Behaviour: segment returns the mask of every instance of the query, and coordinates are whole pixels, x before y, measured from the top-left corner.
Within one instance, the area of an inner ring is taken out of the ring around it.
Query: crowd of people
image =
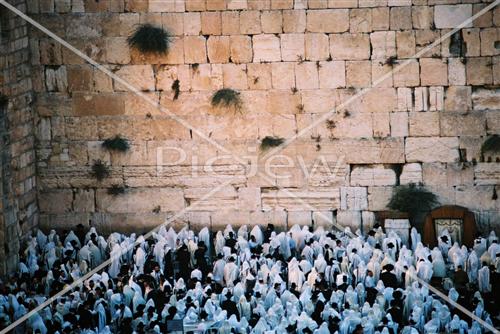
[[[39,231],[29,241],[21,256],[19,271],[0,283],[0,331],[73,283],[78,283],[67,293],[54,299],[48,306],[33,314],[14,329],[14,333],[167,333],[169,324],[182,322],[186,328],[211,329],[219,333],[314,333],[318,334],[383,333],[486,333],[499,324],[500,266],[500,246],[495,233],[476,239],[472,249],[454,242],[447,230],[438,237],[438,247],[431,249],[422,244],[420,236],[413,227],[406,245],[394,231],[387,233],[377,225],[366,234],[335,231],[296,226],[287,231],[275,231],[273,226],[234,229],[229,225],[223,230],[212,233],[205,227],[197,234],[187,228],[177,231],[163,227],[146,239],[142,236],[113,233],[106,238],[92,228],[87,232],[81,225],[76,230],[58,234],[52,230],[48,236]],[[433,293],[426,283],[436,287],[449,298],[474,313],[472,317]],[[112,261],[104,270],[88,275],[108,258]]]

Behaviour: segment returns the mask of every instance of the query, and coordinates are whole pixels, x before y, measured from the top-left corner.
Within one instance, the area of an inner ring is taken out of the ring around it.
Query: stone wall
[[[27,24],[0,5],[0,94],[4,97],[4,101],[0,103],[0,240],[0,275],[16,270],[22,237],[28,233],[38,222],[38,214],[36,193],[33,112],[31,105],[33,97],[30,75],[30,61]],[[25,0],[8,1],[22,11],[26,12]]]
[[[273,222],[278,225],[325,223],[332,220],[356,228],[373,224],[375,212],[384,210],[396,184],[421,183],[438,195],[441,203],[462,205],[476,212],[481,230],[499,229],[500,201],[493,199],[494,187],[500,183],[500,164],[480,154],[481,145],[488,135],[500,132],[500,97],[497,86],[500,81],[500,7],[490,11],[450,38],[423,53],[419,59],[410,59],[491,1],[471,0],[149,0],[29,0],[31,16],[145,94],[147,98],[185,120],[201,132],[184,127],[42,33],[32,30],[31,46],[37,117],[37,161],[42,227],[73,228],[77,223],[97,225],[102,231],[146,231],[178,211],[198,201],[204,194],[234,177],[222,190],[179,219],[194,226]],[[291,158],[281,170],[288,172],[289,178],[248,175],[248,166],[202,139],[203,134],[250,163],[257,160],[261,171],[280,160],[265,160],[258,144],[265,136],[291,137],[334,109],[338,110],[281,152]],[[163,27],[173,34],[171,50],[164,56],[144,55],[128,47],[127,39],[138,24],[148,23]],[[241,112],[210,105],[211,95],[220,88],[238,89],[244,102]],[[103,140],[119,134],[129,139],[132,147],[128,153],[111,152],[100,147]],[[98,158],[110,165],[111,176],[99,182],[90,175],[92,165]],[[114,185],[127,186],[124,194],[110,195],[107,189]],[[175,100],[172,84],[179,79],[180,97]],[[402,70],[390,73],[397,65],[408,62]],[[203,167],[207,160],[213,164],[212,172]],[[358,99],[350,98],[374,85]]]

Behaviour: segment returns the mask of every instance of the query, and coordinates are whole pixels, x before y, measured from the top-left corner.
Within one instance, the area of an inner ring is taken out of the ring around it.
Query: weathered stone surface
[[[478,163],[474,168],[474,185],[498,185],[500,182],[500,165],[497,163]]]
[[[347,87],[357,87],[355,88],[369,87],[371,84],[371,61],[346,61],[346,83]]]
[[[118,76],[118,77],[130,85],[141,91],[153,91],[155,88],[155,80],[153,71],[152,66],[148,65],[130,65],[128,66],[124,66],[114,73]],[[121,82],[115,81],[115,90],[120,91],[129,91],[129,87],[125,86]]]
[[[422,165],[419,163],[410,163],[404,165],[400,176],[400,184],[404,185],[407,184],[413,183],[414,184],[419,184],[423,182],[423,174]]]
[[[348,211],[338,211],[337,214],[337,224],[343,227],[348,227],[353,231],[354,231],[358,230],[361,226],[361,211],[350,210]]]
[[[316,63],[312,62],[303,62],[303,63],[295,65],[295,74],[296,78],[295,80],[296,84],[296,88],[301,89],[317,89],[319,86],[318,71],[318,67]]]
[[[264,11],[262,12],[261,13],[261,20],[262,32],[265,33],[281,33],[283,29],[282,27],[282,23],[283,19],[281,11]]]
[[[204,37],[200,36],[186,36],[183,38],[184,46],[184,55],[185,63],[189,64],[200,63],[205,63],[207,60],[207,56],[206,41]]]
[[[391,136],[394,137],[407,137],[408,135],[408,113],[406,112],[395,112],[390,114]]]
[[[191,35],[198,36],[202,30],[201,16],[199,12],[195,12],[191,13],[185,13],[183,23],[184,21],[184,25],[183,29],[184,35]]]
[[[398,71],[393,74],[394,87],[414,87],[420,85],[420,71],[419,62],[416,60],[408,60],[408,63],[401,64],[402,68]]]
[[[383,166],[358,166],[360,167],[353,166],[350,177],[350,186],[388,186],[396,184],[396,176],[395,172],[391,169]]]
[[[255,35],[253,38],[253,50],[254,54],[253,58],[254,62],[271,61],[281,61],[280,43],[280,39],[274,35],[268,34],[262,34],[260,35]]]
[[[461,24],[465,21],[472,16],[472,4],[465,4],[463,5],[439,5],[435,6],[434,11],[434,16],[435,24],[436,28],[440,29],[447,28],[454,28]],[[472,22],[465,26],[468,27],[472,27]]]
[[[409,112],[409,135],[413,137],[424,137],[439,136],[440,131],[439,120],[439,112]]]
[[[295,83],[294,64],[292,63],[271,63],[272,73],[272,82],[273,88],[278,89],[290,89],[295,87]]]
[[[159,206],[161,212],[170,211],[175,211],[183,209],[185,205],[182,190],[165,188],[157,189],[146,189],[129,189],[123,194],[119,196],[109,195],[106,190],[98,190],[96,194],[97,200],[97,206],[96,210],[100,212],[119,213],[126,213],[151,212]]]
[[[368,187],[368,210],[375,211],[387,210],[387,206],[392,196],[393,192],[393,187]]]
[[[500,103],[500,89],[495,89],[477,88],[472,91],[472,99],[473,109],[476,110],[495,109],[499,109]]]
[[[350,33],[371,32],[372,30],[372,13],[371,9],[365,8],[358,9],[354,9],[350,10]]]
[[[260,16],[260,12],[258,11],[244,11],[240,12],[240,32],[241,34],[250,35],[257,34],[261,33]]]
[[[457,137],[443,137],[439,138],[435,137],[431,138],[416,138],[408,137],[405,142],[405,154],[407,162],[454,162],[459,158],[458,149],[459,143]]]
[[[306,12],[299,10],[283,10],[283,32],[288,33],[300,32],[304,32],[306,28]]]
[[[204,35],[220,35],[222,32],[222,20],[221,13],[219,12],[202,12],[201,15],[201,33]]]
[[[300,59],[305,59],[305,39],[303,34],[280,34],[281,50],[281,57],[283,61],[296,61]]]
[[[330,34],[330,53],[333,59],[346,60],[358,60],[369,59],[370,55],[370,48],[369,35],[365,34]]]
[[[207,42],[208,56],[210,63],[228,63],[230,56],[230,38],[227,36],[210,36]]]
[[[307,11],[307,29],[309,32],[336,33],[345,32],[349,30],[349,11],[346,9],[330,9],[326,10],[311,10]]]
[[[329,39],[327,34],[319,33],[309,33],[305,35],[305,59],[313,61],[327,60],[330,55]]]
[[[428,58],[420,58],[421,76],[421,84],[425,86],[444,86],[448,84],[448,66],[446,62],[440,59]]]
[[[396,35],[394,31],[390,31],[388,32],[374,32],[370,34],[370,38],[371,46],[372,50],[371,59],[380,59],[384,61],[388,58],[396,56]]]
[[[72,211],[73,195],[72,190],[68,189],[61,189],[55,190],[56,189],[44,192],[39,201],[40,211],[43,213],[48,213],[59,214],[66,213]]]
[[[476,112],[472,113],[463,114],[457,113],[440,113],[440,120],[441,136],[481,136],[485,134],[485,129],[486,121],[485,116],[483,112]]]
[[[252,51],[252,39],[248,36],[230,36],[230,57],[232,62],[237,63],[248,63],[252,61],[253,54]]]
[[[467,80],[467,84],[472,85],[484,85],[493,84],[492,67],[491,59],[487,58],[471,58],[467,61],[466,68]]]
[[[338,189],[329,191],[313,192],[302,192],[291,189],[287,192],[280,190],[262,193],[262,206],[265,211],[270,210],[304,211],[313,208],[317,210],[330,210],[337,209],[340,205],[340,194]]]
[[[320,88],[337,88],[346,86],[346,79],[345,62],[341,61],[333,61],[329,62],[319,62],[319,84]]]
[[[368,207],[368,202],[367,187],[340,187],[340,210],[366,210]]]

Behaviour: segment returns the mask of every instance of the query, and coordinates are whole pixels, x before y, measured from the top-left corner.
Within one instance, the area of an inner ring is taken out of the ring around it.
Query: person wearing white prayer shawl
[[[226,262],[223,258],[223,254],[220,254],[216,257],[219,258],[215,261],[213,271],[213,277],[214,281],[221,285],[223,285],[224,273],[224,268],[226,264]]]
[[[314,252],[313,250],[307,242],[301,253],[301,258],[307,260],[312,266],[314,259]]]
[[[446,265],[442,256],[442,254],[440,250],[436,247],[431,251],[431,252],[433,271],[433,276],[443,279],[446,275]]]
[[[225,286],[229,287],[233,287],[234,286],[234,282],[238,277],[238,267],[235,263],[235,259],[231,256],[225,266],[223,270],[223,274]]]
[[[496,239],[494,239],[491,243],[491,244],[487,250],[489,254],[491,259],[496,259],[497,254],[499,254],[500,252],[500,245]]]
[[[428,260],[424,259],[420,259],[418,263],[416,268],[417,272],[417,276],[421,279],[426,282],[429,282],[433,275],[433,265]]]
[[[485,263],[483,263],[483,267],[478,271],[478,287],[480,292],[483,293],[487,293],[491,291],[490,278],[490,271],[488,265]]]

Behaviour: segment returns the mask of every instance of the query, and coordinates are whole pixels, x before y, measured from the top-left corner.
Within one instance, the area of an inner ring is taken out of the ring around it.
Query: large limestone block
[[[319,87],[318,68],[317,64],[314,62],[305,62],[301,63],[297,63],[295,66],[295,74],[296,78],[295,80],[297,89],[316,89]]]
[[[264,211],[273,210],[302,211],[321,210],[330,210],[337,209],[340,204],[340,194],[338,189],[333,189],[329,191],[317,191],[313,192],[309,191],[298,191],[294,189],[289,189],[288,191],[278,190],[274,190],[262,193],[262,206]]]
[[[252,61],[253,54],[252,51],[252,40],[250,36],[236,35],[238,36],[230,36],[230,58],[232,62],[237,64],[240,63],[248,63]]]
[[[47,91],[54,92],[65,92],[68,87],[68,83],[66,66],[59,66],[57,67],[47,67],[45,71],[45,84],[47,88]]]
[[[372,113],[373,131],[373,137],[377,138],[381,138],[388,137],[390,134],[390,118],[389,113]]]
[[[288,33],[301,33],[305,32],[307,19],[306,18],[306,11],[302,10],[283,10],[283,32]]]
[[[335,142],[330,149],[327,145],[322,145],[322,150],[327,156],[331,149],[337,157],[340,154],[347,163],[367,164],[374,163],[399,163],[404,162],[404,143],[403,139],[398,139],[392,138],[390,139],[342,139]]]
[[[424,137],[439,136],[440,131],[439,120],[439,112],[409,112],[409,135],[413,137]]]
[[[238,189],[239,208],[242,210],[256,211],[261,209],[261,187],[244,187]]]
[[[412,29],[412,23],[411,6],[405,6],[403,7],[391,7],[390,14],[390,30],[408,30]]]
[[[262,32],[265,33],[281,33],[283,29],[282,26],[283,19],[281,11],[265,11],[261,12],[261,20]]]
[[[391,88],[373,88],[363,95],[358,99],[353,100],[348,108],[355,110],[362,112],[371,112],[375,113],[380,112],[390,112],[396,110],[397,102],[397,94],[395,89]],[[342,103],[346,100],[342,99]],[[351,96],[347,96],[348,99]]]
[[[371,78],[371,61],[346,61],[346,75],[347,79],[346,82],[347,87],[355,87],[357,88],[370,87],[372,79]]]
[[[199,12],[194,12],[192,13],[185,13],[184,16],[184,28],[183,26],[184,35],[192,35],[196,36],[200,35],[200,33],[202,29],[201,16]]]
[[[122,66],[119,70],[115,72],[115,75],[130,85],[141,91],[155,91],[155,81],[154,74],[152,66],[148,65],[129,65],[127,66]],[[129,88],[117,81],[115,81],[115,91],[129,91]]]
[[[400,59],[410,58],[414,56],[416,52],[416,44],[415,35],[413,31],[398,31],[396,33],[397,53],[397,57]]]
[[[394,31],[389,31],[387,32],[374,32],[370,34],[370,39],[372,50],[371,59],[379,59],[383,61],[390,57],[396,57],[396,35]]]
[[[189,64],[202,63],[206,63],[207,59],[206,39],[202,36],[186,36],[183,38],[184,46],[184,55],[185,63]]]
[[[329,43],[329,39],[327,34],[319,33],[306,33],[305,36],[305,59],[313,61],[327,60],[330,55]]]
[[[468,86],[451,86],[446,89],[445,96],[445,106],[444,104],[445,111],[456,111],[461,112],[468,111],[472,109],[472,88]]]
[[[483,112],[472,112],[467,114],[449,113],[440,113],[440,120],[441,136],[481,136],[485,134],[486,119]]]
[[[346,60],[364,60],[370,58],[370,43],[368,34],[330,34],[330,53],[333,59]]]
[[[370,7],[374,7],[376,8],[371,8],[372,14],[372,29],[375,31],[384,31],[389,29],[390,23],[390,12],[388,7],[382,7],[368,6]]]
[[[481,85],[488,85],[493,83],[493,77],[492,66],[491,58],[485,57],[479,58],[468,58],[466,66],[466,70],[467,84],[472,85],[480,86]]]
[[[57,214],[64,213],[72,211],[73,195],[73,191],[70,189],[53,189],[51,190],[45,190],[41,192],[39,199],[39,203],[40,211],[43,213]]]
[[[398,71],[393,73],[393,79],[395,87],[414,87],[420,85],[420,68],[418,60],[409,60],[399,66],[405,66],[401,67]]]
[[[246,65],[242,64],[238,65],[239,64],[223,64],[223,74],[224,86],[225,88],[238,89],[243,90],[248,88],[247,75],[247,70]]]
[[[383,166],[358,166],[360,167],[353,166],[350,177],[350,182],[351,186],[387,186],[396,184],[396,176],[395,172],[391,169]]]
[[[366,210],[368,207],[368,202],[367,187],[340,187],[340,210]]]
[[[486,120],[487,124],[486,128],[488,133],[491,134],[496,134],[500,133],[500,111],[489,111],[486,115]]]
[[[337,124],[335,128],[331,132],[332,136],[336,138],[368,138],[372,137],[373,132],[372,119],[372,115],[369,113],[357,113],[346,118],[343,118],[336,122]]]
[[[448,83],[448,66],[446,62],[440,59],[430,58],[420,58],[421,76],[421,84],[425,86],[446,86]]]
[[[240,32],[241,34],[250,35],[257,34],[261,33],[260,15],[260,11],[242,11],[240,14]]]
[[[455,196],[456,201],[455,204],[461,206],[468,208],[472,210],[476,209],[485,210],[495,210],[498,212],[499,209],[498,200],[494,200],[492,197],[493,191],[493,186],[463,186],[459,187],[456,187]]]
[[[338,88],[346,86],[346,80],[345,61],[324,61],[319,63],[319,88]]]
[[[274,35],[270,34],[262,34],[253,36],[253,49],[254,53],[253,62],[264,62],[266,61],[275,62],[281,61],[280,39]]]
[[[201,33],[204,35],[220,35],[222,32],[222,22],[221,13],[219,12],[202,12],[201,15]]]
[[[474,185],[496,185],[500,184],[500,164],[496,163],[478,163],[474,168]]]
[[[304,34],[283,34],[279,37],[281,37],[281,55],[283,61],[294,61],[303,60],[305,57],[305,41]]]
[[[307,30],[310,32],[336,33],[345,32],[349,30],[349,9],[330,9],[326,10],[307,10]]]
[[[462,86],[466,84],[466,69],[465,65],[462,60],[463,59],[457,58],[448,58],[448,80],[450,85],[453,85]]]
[[[436,28],[441,29],[451,28],[455,28],[461,24],[472,16],[472,4],[464,4],[462,5],[438,5],[434,7],[434,19]],[[473,26],[472,22],[471,22],[464,26],[467,27],[471,27]]]
[[[420,6],[412,6],[412,21],[414,29],[429,29],[432,27],[434,20],[433,11],[433,7],[425,5]]]
[[[391,135],[393,137],[407,137],[408,135],[408,113],[406,112],[393,112],[395,113],[390,113]]]
[[[400,184],[404,185],[413,183],[414,184],[419,184],[423,182],[423,174],[422,165],[419,163],[409,163],[404,165],[400,176]]]
[[[272,77],[272,85],[274,89],[290,89],[296,87],[295,80],[295,63],[283,63],[271,63]]]
[[[458,150],[459,142],[457,137],[439,137],[427,138],[425,137],[415,138],[410,137],[406,138],[405,149],[406,160],[409,162],[453,162],[459,159],[459,155]]]
[[[77,189],[74,195],[73,208],[74,212],[95,212],[95,190],[91,189]]]
[[[230,38],[227,36],[210,36],[207,42],[208,56],[210,63],[228,63],[230,56]]]
[[[292,211],[287,213],[288,224],[289,228],[295,225],[304,226],[311,226],[313,221],[313,219],[312,215],[313,215],[312,211]]]
[[[363,8],[357,9],[358,8],[350,10],[350,33],[372,32],[372,10],[368,8]]]
[[[337,223],[336,220],[334,213],[331,211],[313,211],[312,213],[312,217],[315,227],[317,227],[322,226],[325,230],[329,230],[330,229],[332,225]]]
[[[495,46],[499,38],[499,32],[498,28],[487,28],[480,31],[481,45],[481,56],[495,56],[500,54],[499,50]]]
[[[240,27],[239,12],[237,11],[224,11],[221,13],[222,19],[222,34],[225,35],[236,35],[240,34]]]
[[[215,230],[222,230],[229,224],[231,224],[233,228],[237,229],[243,225],[247,225],[247,226],[252,224],[252,220],[250,218],[250,211],[231,209],[227,209],[225,210],[218,210],[211,213],[211,224],[212,222],[211,228]]]
[[[493,88],[489,89],[485,88],[475,88],[472,93],[472,102],[474,110],[486,110],[490,109],[492,110],[500,108],[500,89]]]
[[[376,61],[371,63],[372,68],[371,70],[371,74],[372,86],[381,87],[393,87],[392,66]]]
[[[127,64],[131,61],[130,53],[130,49],[127,42],[127,38],[123,37],[114,37],[106,39],[106,62],[114,64]]]
[[[337,100],[335,94],[333,90],[306,90],[301,93],[302,101],[303,106],[306,113],[311,112],[318,113],[316,114],[299,114],[296,116],[310,117],[310,119],[315,119],[323,116],[320,114],[329,112],[333,110]],[[314,135],[322,135],[327,136],[326,131],[324,134],[320,132],[318,124],[318,128],[314,129],[319,131]]]
[[[387,206],[392,196],[394,189],[393,187],[368,187],[368,210],[373,211],[378,211],[387,210]]]
[[[253,90],[266,90],[272,88],[272,75],[271,64],[264,64],[250,63],[247,64],[248,84],[249,88]]]

